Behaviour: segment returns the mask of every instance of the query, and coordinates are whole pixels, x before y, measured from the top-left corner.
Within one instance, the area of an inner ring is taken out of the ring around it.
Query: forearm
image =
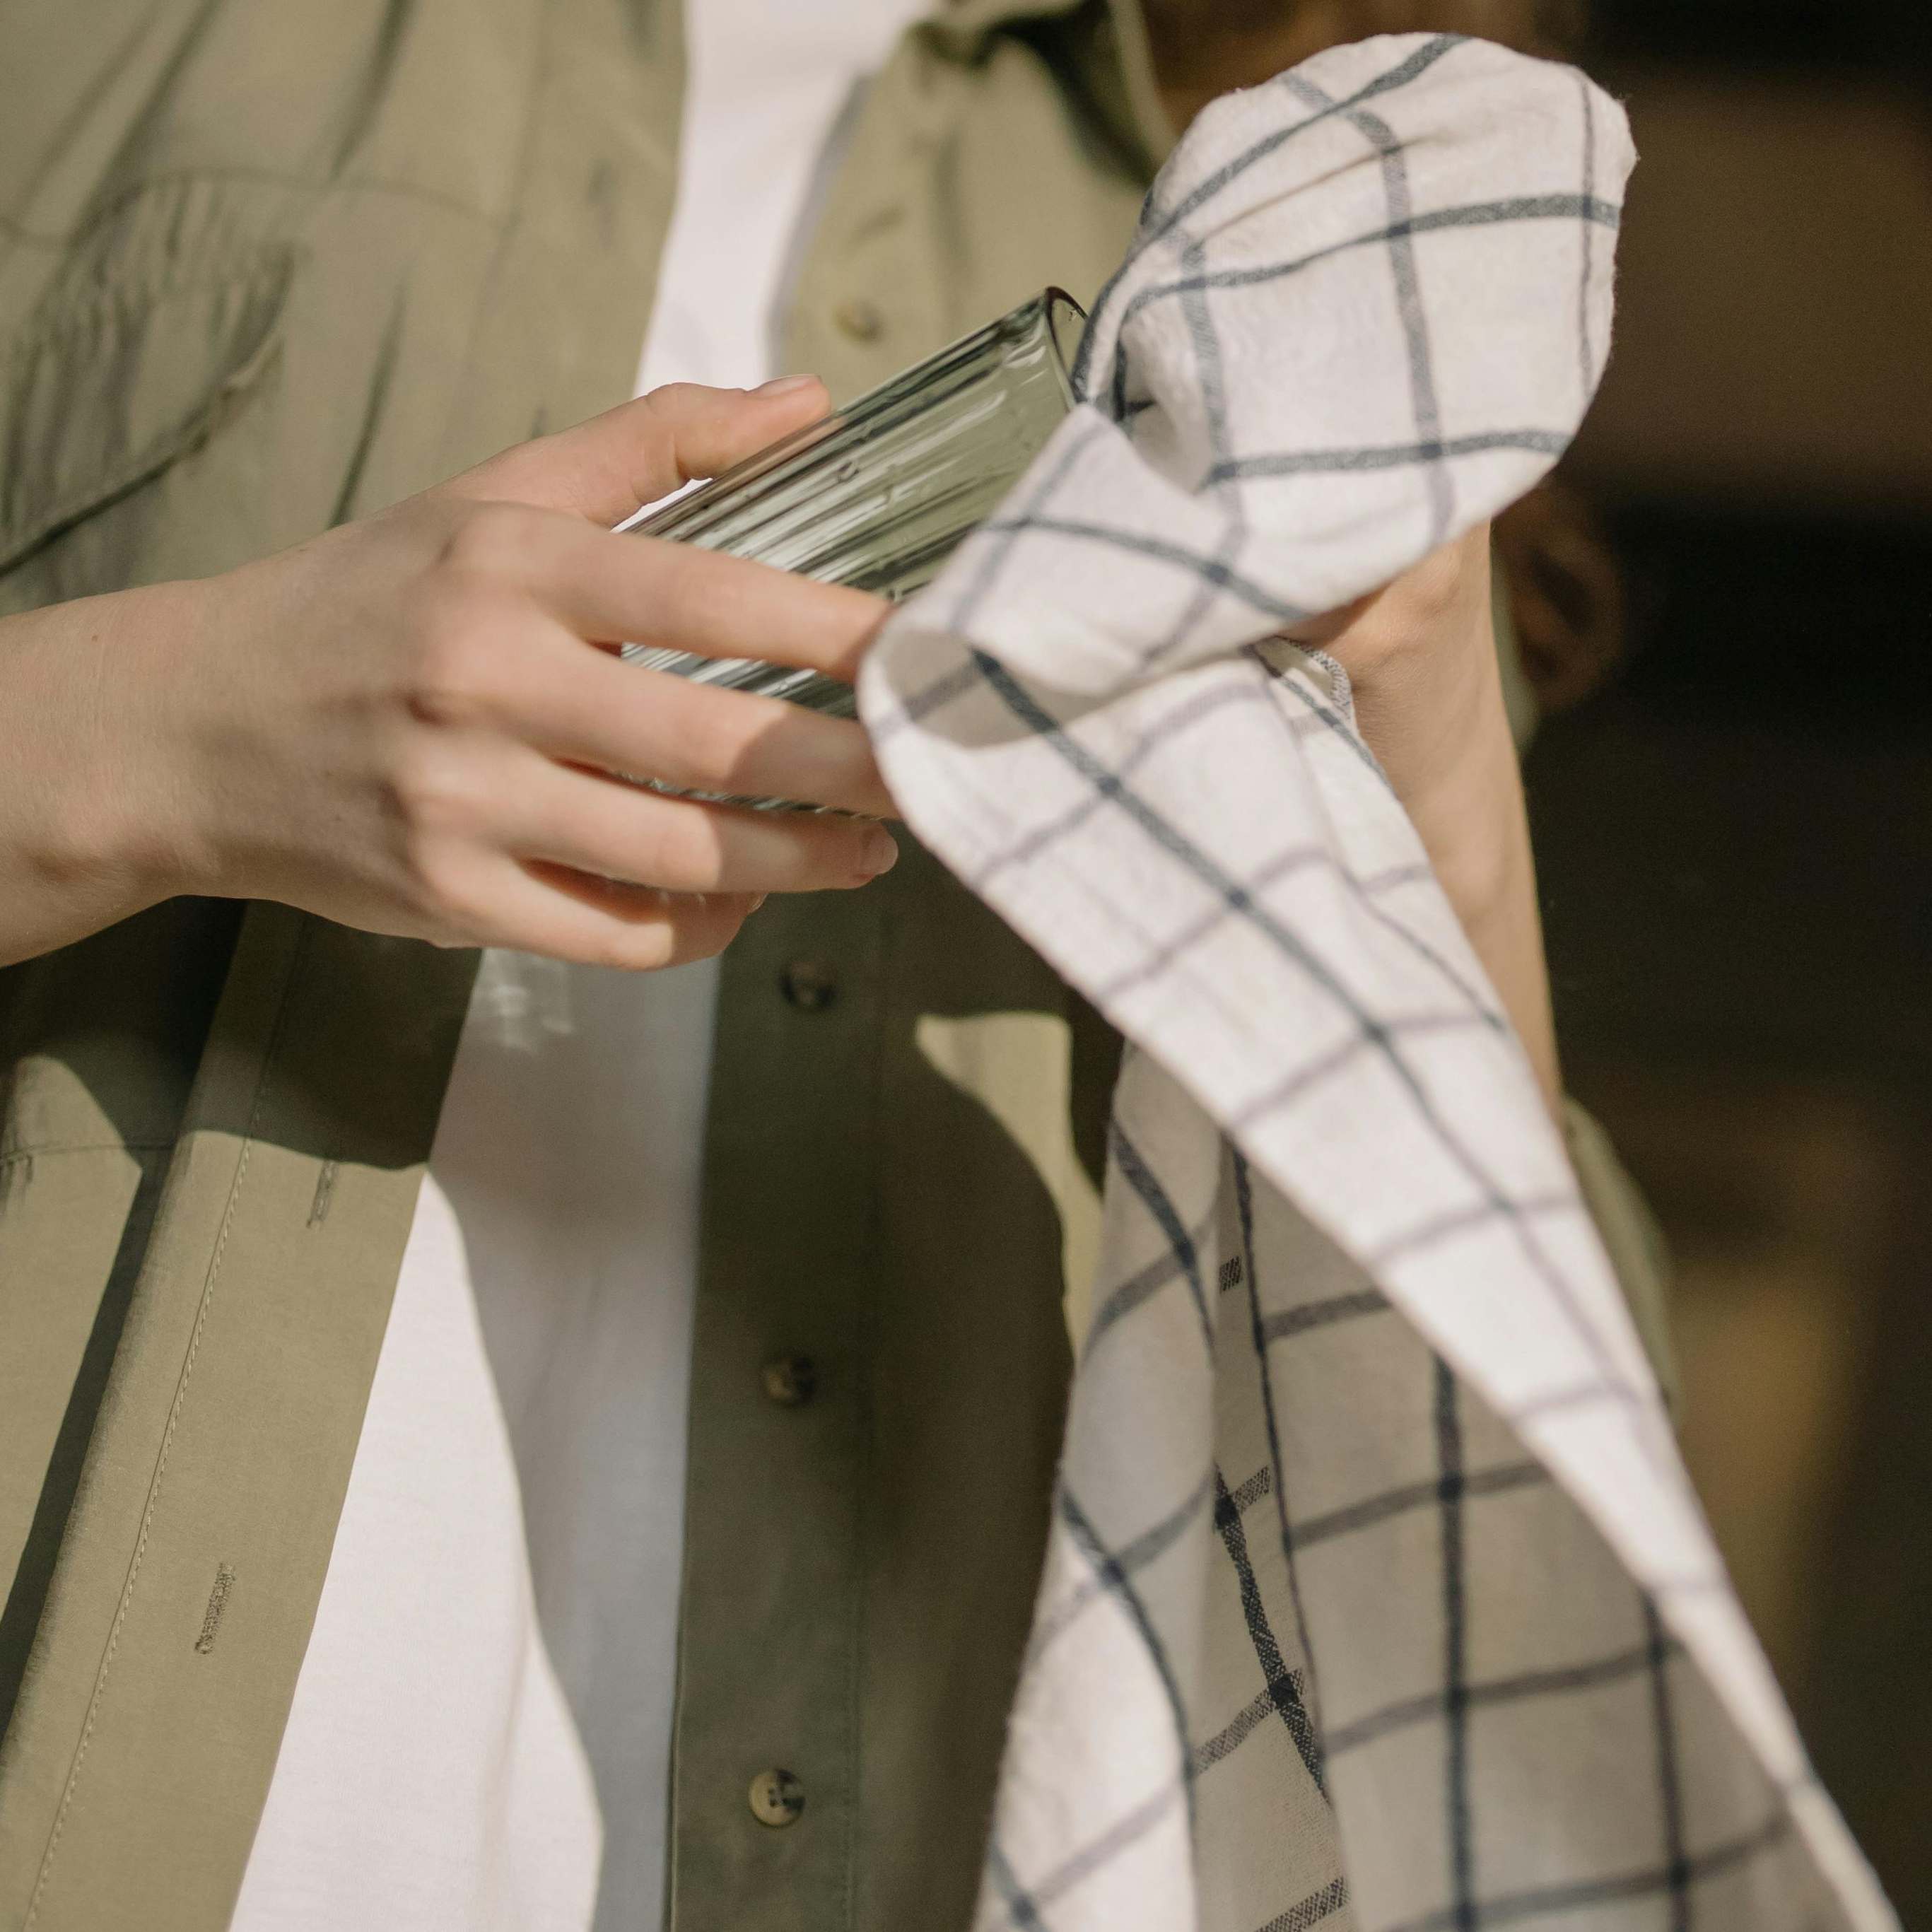
[[[1448,897],[1520,1039],[1552,1112],[1561,1109],[1562,1088],[1532,847],[1517,752],[1508,724],[1492,650],[1471,686],[1455,694],[1454,729],[1431,735],[1426,745],[1412,742],[1388,716],[1398,701],[1372,684],[1358,692],[1358,716],[1366,741],[1377,748]]]
[[[1298,633],[1302,641],[1321,645],[1343,664],[1352,677],[1358,725],[1420,835],[1435,871],[1514,1025],[1552,1112],[1560,1108],[1561,1088],[1521,772],[1504,701],[1492,613],[1490,532],[1484,526],[1430,556],[1393,586]]]
[[[178,584],[98,596],[0,620],[0,717],[5,754],[0,757],[0,964],[32,956],[73,942],[189,886],[172,836],[166,784],[159,769],[155,674],[190,614],[195,586]]]

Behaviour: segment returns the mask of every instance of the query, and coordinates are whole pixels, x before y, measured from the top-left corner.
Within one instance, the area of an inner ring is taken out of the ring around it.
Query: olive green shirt
[[[676,1932],[964,1925],[1042,1548],[1069,1366],[1064,1289],[1090,1250],[1102,1134],[1118,1043],[1035,956],[918,849],[867,892],[772,901],[724,962],[704,1183],[671,1846]],[[312,1624],[420,1180],[475,969],[475,956],[356,933],[283,907],[177,900],[0,978],[0,1928],[213,1932],[232,1910]],[[68,9],[0,2],[0,611],[234,566],[623,398],[672,201],[681,61],[674,0],[101,0]],[[1119,256],[1166,139],[1131,6],[966,1],[910,37],[868,92],[797,279],[784,361],[852,394],[1052,281],[1089,297]],[[1640,1211],[1600,1152],[1585,1178],[1630,1282],[1644,1282]],[[760,1826],[747,1789],[768,1765],[794,1771],[808,1798],[794,1827]],[[776,1400],[766,1364],[796,1354],[815,1366],[809,1400]]]

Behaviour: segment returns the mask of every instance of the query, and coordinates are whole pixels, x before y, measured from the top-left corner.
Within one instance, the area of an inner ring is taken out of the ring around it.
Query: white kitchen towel
[[[1622,111],[1580,74],[1466,38],[1412,37],[1346,46],[1205,112],[1156,182],[1128,259],[1096,306],[1077,377],[1082,401],[1004,508],[890,625],[863,674],[861,702],[895,794],[916,832],[1119,1027],[1130,1044],[1115,1103],[1101,1269],[1076,1376],[1048,1558],[1002,1776],[977,1926],[1035,1932],[1455,1932],[1489,1927],[1813,1932],[1894,1922],[1868,1870],[1814,1778],[1689,1490],[1648,1364],[1521,1050],[1353,718],[1336,669],[1274,640],[1283,627],[1364,593],[1520,495],[1568,445],[1609,348],[1614,245],[1632,151]]]

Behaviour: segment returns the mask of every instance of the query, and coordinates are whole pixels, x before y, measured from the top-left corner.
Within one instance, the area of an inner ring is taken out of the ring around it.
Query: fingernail
[[[862,852],[861,867],[868,877],[876,878],[890,870],[899,857],[898,847],[891,835],[884,826],[874,826],[868,833]]]
[[[746,916],[756,913],[766,902],[769,894],[760,893],[753,898],[747,910]]]
[[[776,398],[796,392],[816,384],[819,379],[811,374],[799,374],[775,378],[760,384],[752,393],[763,398]]]

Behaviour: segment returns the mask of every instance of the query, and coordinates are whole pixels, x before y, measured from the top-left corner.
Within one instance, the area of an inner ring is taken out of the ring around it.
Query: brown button
[[[776,1406],[789,1408],[802,1406],[809,1402],[815,1394],[818,1378],[816,1365],[810,1357],[799,1353],[777,1357],[765,1364],[762,1373],[763,1385],[768,1398]]]
[[[781,984],[786,998],[796,1008],[808,1013],[821,1011],[832,1004],[838,994],[837,980],[831,967],[823,961],[800,959],[787,964],[781,976]]]
[[[850,338],[861,344],[877,341],[885,332],[885,316],[878,304],[865,298],[854,297],[841,302],[834,313],[834,319],[839,328]]]
[[[762,1824],[777,1829],[795,1824],[804,1810],[805,1799],[802,1784],[790,1771],[775,1768],[760,1772],[752,1780],[748,1796],[753,1816]]]

